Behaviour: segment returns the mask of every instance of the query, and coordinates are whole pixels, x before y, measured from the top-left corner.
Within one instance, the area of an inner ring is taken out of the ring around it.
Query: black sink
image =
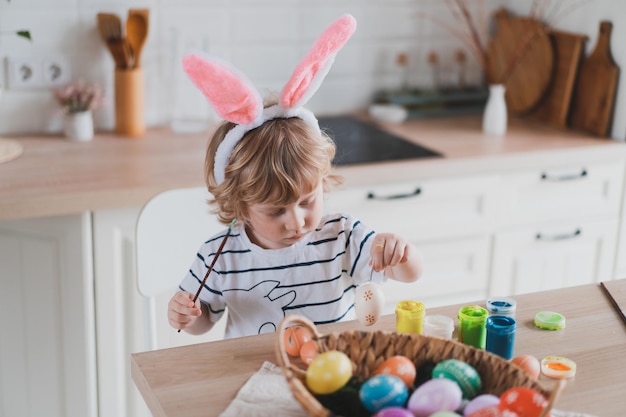
[[[349,116],[336,116],[332,117],[318,117],[320,127],[336,142],[337,150],[333,163],[337,165],[347,165],[398,160],[443,157],[443,155],[435,151],[408,141],[402,138],[384,131],[373,125]]]

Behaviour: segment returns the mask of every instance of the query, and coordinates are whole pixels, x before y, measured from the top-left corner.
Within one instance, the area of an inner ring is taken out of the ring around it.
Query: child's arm
[[[423,260],[421,254],[417,248],[405,239],[393,233],[379,233],[374,238],[370,251],[371,257],[375,271],[381,271],[384,267],[385,271],[385,276],[398,281],[407,282],[413,282],[421,277],[423,270]]]
[[[196,335],[203,334],[210,330],[213,326],[213,322],[209,321],[207,307],[198,300],[193,304],[193,295],[183,291],[179,291],[171,298],[168,304],[168,319],[170,326],[176,329],[184,329],[187,333]]]

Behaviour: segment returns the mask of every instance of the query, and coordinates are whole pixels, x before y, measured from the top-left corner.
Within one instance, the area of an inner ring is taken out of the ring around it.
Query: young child
[[[319,324],[354,319],[355,287],[370,280],[381,282],[385,277],[411,283],[423,273],[421,256],[416,248],[400,236],[392,233],[376,233],[358,220],[344,213],[324,214],[324,194],[339,179],[331,174],[331,163],[335,153],[335,145],[320,129],[315,116],[302,106],[316,90],[338,51],[353,33],[357,23],[347,14],[329,27],[299,66],[281,93],[280,102],[265,107],[260,96],[242,74],[218,59],[192,54],[184,58],[185,70],[225,120],[212,137],[206,153],[205,177],[219,221],[233,226],[211,238],[200,247],[195,261],[167,306],[170,326],[194,334],[205,333],[219,320],[228,306],[226,338],[273,332],[286,314],[300,314]],[[194,304],[193,298],[215,256],[219,256]],[[225,239],[221,254],[216,255]]]

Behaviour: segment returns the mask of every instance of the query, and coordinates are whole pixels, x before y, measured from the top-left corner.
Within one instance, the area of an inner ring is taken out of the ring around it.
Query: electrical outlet
[[[34,89],[41,88],[42,84],[41,73],[41,67],[39,64],[39,60],[33,57],[11,57],[6,59],[8,60],[8,81],[7,88],[17,90]]]
[[[8,78],[7,89],[18,90],[25,90],[44,89],[61,86],[70,82],[71,78],[70,64],[66,58],[62,56],[11,56],[7,58]]]
[[[58,56],[56,57],[43,58],[42,69],[42,74],[43,86],[48,87],[55,87],[67,84],[71,81],[70,67],[69,62],[63,57]]]

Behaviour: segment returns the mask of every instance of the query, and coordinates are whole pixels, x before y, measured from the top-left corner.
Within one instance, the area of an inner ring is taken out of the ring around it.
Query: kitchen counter
[[[0,219],[32,218],[76,213],[93,210],[143,206],[150,198],[162,191],[169,189],[204,185],[203,174],[204,155],[209,133],[178,135],[165,127],[150,129],[143,139],[124,138],[110,133],[97,134],[92,142],[74,143],[57,136],[15,137],[24,147],[24,153],[17,159],[0,165]],[[480,128],[480,118],[472,116],[455,118],[411,120],[399,125],[381,125],[388,131],[444,154],[444,158],[423,159],[336,167],[336,172],[343,176],[345,186],[382,183],[392,181],[500,171],[535,166],[543,160],[552,162],[556,159],[564,163],[586,163],[590,160],[616,159],[616,154],[626,155],[624,143],[590,136],[572,131],[560,130],[526,120],[511,119],[507,136],[499,138],[483,135]]]
[[[626,327],[598,284],[586,285],[515,296],[518,303],[516,314],[518,325],[515,342],[515,355],[528,354],[541,358],[551,355],[564,356],[577,362],[577,376],[569,380],[555,407],[560,410],[582,412],[604,417],[623,416],[626,382],[622,369],[617,364],[626,354]],[[142,353],[131,354],[131,375],[155,417],[216,416],[227,407],[246,380],[261,367],[264,361],[277,362],[274,350],[275,334],[266,334],[240,339],[234,339]],[[566,316],[567,325],[564,330],[550,331],[538,329],[532,323],[535,313],[548,308]],[[320,334],[363,328],[358,322],[344,322],[319,327]],[[378,323],[365,330],[394,330],[395,316],[382,316]],[[461,304],[428,309],[428,314],[441,314],[454,318]],[[542,376],[540,382],[550,388],[554,381]]]

